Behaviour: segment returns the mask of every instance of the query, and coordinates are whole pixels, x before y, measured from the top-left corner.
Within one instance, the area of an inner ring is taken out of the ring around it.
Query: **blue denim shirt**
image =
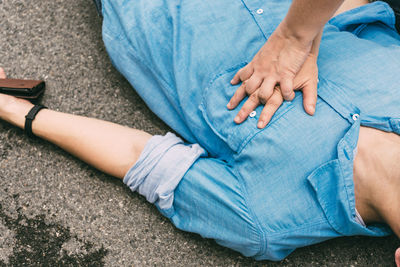
[[[237,71],[251,60],[287,13],[291,0],[203,0],[199,1],[131,0],[103,0],[103,39],[111,59],[120,72],[126,77],[153,112],[190,143],[197,143],[208,152],[208,156],[196,149],[198,160],[194,162],[190,155],[191,168],[177,164],[175,169],[156,163],[158,178],[164,169],[165,179],[173,176],[173,188],[167,189],[174,201],[163,201],[161,205],[153,198],[162,213],[181,229],[198,233],[205,237],[215,239],[218,243],[259,259],[279,260],[287,256],[296,248],[320,242],[334,237],[356,235],[380,236],[389,234],[390,230],[384,225],[362,225],[357,222],[356,217],[353,176],[353,165],[360,125],[400,134],[400,93],[398,81],[400,70],[400,38],[394,27],[395,19],[393,11],[384,2],[376,2],[333,17],[325,27],[320,49],[318,101],[315,116],[308,116],[302,109],[302,94],[297,92],[294,101],[283,103],[265,129],[258,129],[256,125],[262,106],[256,108],[256,115],[238,126],[232,121],[241,105],[234,111],[227,110],[226,105],[238,86],[232,86],[229,82]],[[139,187],[134,180],[139,166],[134,166],[125,178],[125,182],[134,189]],[[167,148],[159,157],[166,163]],[[174,173],[182,173],[179,184]]]

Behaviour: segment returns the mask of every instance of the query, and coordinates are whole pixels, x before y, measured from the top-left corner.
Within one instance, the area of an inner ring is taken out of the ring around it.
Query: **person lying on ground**
[[[320,81],[315,116],[304,114],[301,92],[290,102],[284,102],[277,86],[278,109],[265,128],[257,128],[257,121],[263,107],[257,107],[242,124],[234,124],[235,111],[241,108],[243,100],[234,111],[227,110],[226,105],[240,85],[229,84],[235,74],[263,44],[268,35],[289,8],[289,2],[270,1],[269,16],[261,21],[266,28],[260,28],[243,2],[219,1],[184,2],[180,5],[163,1],[133,1],[126,4],[105,0],[102,4],[104,41],[113,63],[127,78],[153,111],[172,127],[183,139],[170,133],[165,136],[154,136],[108,122],[42,109],[32,123],[33,133],[59,146],[106,173],[124,180],[131,189],[143,195],[180,229],[197,233],[220,244],[257,259],[281,260],[297,248],[337,237],[355,235],[382,236],[394,233],[400,237],[400,135],[400,94],[397,77],[400,72],[400,38],[394,27],[394,13],[388,5],[380,2],[361,6],[336,16],[329,21],[322,37],[318,64]],[[33,106],[30,102],[0,94],[0,118],[24,129],[25,116]],[[400,250],[394,255],[399,265]]]

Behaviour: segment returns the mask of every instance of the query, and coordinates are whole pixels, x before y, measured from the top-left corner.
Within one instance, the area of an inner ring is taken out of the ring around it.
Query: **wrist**
[[[7,96],[7,101],[2,105],[0,113],[0,117],[4,120],[18,127],[23,128],[24,126],[25,120],[25,116],[34,105],[28,101],[9,96]]]
[[[313,44],[314,40],[318,34],[320,30],[314,31],[300,28],[294,25],[290,25],[285,18],[278,27],[281,33],[284,37],[285,38],[290,40],[304,47],[309,47]]]

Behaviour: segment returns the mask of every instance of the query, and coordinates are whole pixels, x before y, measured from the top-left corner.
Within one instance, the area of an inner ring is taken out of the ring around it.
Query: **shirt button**
[[[257,113],[256,111],[252,111],[249,115],[251,118],[255,117]]]
[[[352,114],[352,118],[355,122],[356,121],[358,120],[360,115],[358,114],[354,114],[353,116]]]
[[[255,12],[260,15],[263,14],[264,10],[260,8],[261,9],[259,9]]]

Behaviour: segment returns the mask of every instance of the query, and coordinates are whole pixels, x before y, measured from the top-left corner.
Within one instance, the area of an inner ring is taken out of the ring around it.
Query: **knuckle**
[[[276,103],[268,103],[269,108],[271,112],[275,112],[280,106],[280,104]]]
[[[240,77],[242,80],[246,80],[248,77],[249,76],[251,75],[249,70],[246,68],[242,68],[244,69],[241,69],[240,73]]]
[[[254,93],[249,96],[249,101],[253,102],[254,103],[258,103],[259,102],[259,98],[257,94]]]
[[[258,89],[257,84],[253,81],[250,82],[249,80],[249,82],[246,86],[246,91],[250,94],[254,94],[257,90]]]
[[[262,90],[258,93],[258,97],[260,100],[267,101],[271,96],[271,92],[268,91],[270,90]]]
[[[285,70],[281,72],[280,75],[281,76],[283,80],[293,80],[296,75],[296,72],[292,70]]]
[[[273,99],[267,104],[269,104],[273,107],[278,107],[284,102],[280,99]]]
[[[274,96],[276,97],[272,97],[269,102],[267,103],[273,107],[279,107],[283,102],[283,100],[282,96]]]
[[[289,87],[285,86],[281,86],[280,89],[282,93],[287,94],[291,94],[289,93],[293,92],[293,89]]]
[[[246,87],[246,92],[249,96],[249,97],[254,94],[257,92],[255,92],[256,90],[249,86]]]
[[[271,103],[272,108],[276,109],[279,108],[280,104],[281,106],[281,103],[273,102],[275,103]]]
[[[243,108],[238,112],[237,116],[238,115],[241,119],[246,117],[248,112],[247,112],[245,108]]]

